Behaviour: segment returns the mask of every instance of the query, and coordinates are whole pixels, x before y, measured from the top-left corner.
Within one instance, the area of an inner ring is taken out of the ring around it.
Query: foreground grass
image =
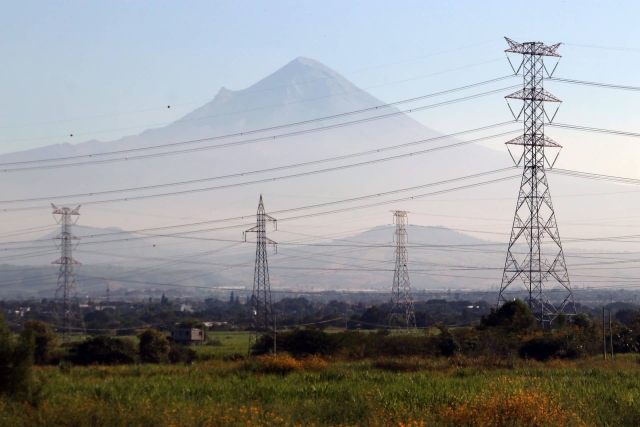
[[[39,368],[37,373],[44,383],[41,399],[37,405],[0,399],[0,424],[14,427],[39,425],[46,426],[243,426],[247,425],[300,426],[459,426],[640,426],[640,365],[635,357],[623,357],[613,362],[593,360],[540,363],[524,361],[502,362],[459,359],[399,359],[307,365],[299,365],[289,374],[268,374],[259,369],[260,361],[228,362],[214,360],[189,366],[149,365],[73,368],[65,372],[56,367]]]

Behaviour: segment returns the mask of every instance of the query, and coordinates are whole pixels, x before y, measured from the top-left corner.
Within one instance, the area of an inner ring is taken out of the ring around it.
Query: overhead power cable
[[[39,164],[117,155],[123,155],[145,151],[162,149],[245,136],[325,121],[378,110],[425,99],[481,85],[492,83],[512,77],[511,75],[458,88],[368,108],[303,121],[242,132],[192,140],[131,149],[92,154],[26,161],[0,163],[2,167]],[[125,161],[206,150],[224,148],[292,136],[327,130],[392,117],[447,105],[497,93],[520,86],[510,86],[503,88],[429,105],[357,120],[284,134],[222,144],[210,146],[178,150],[147,155],[102,160],[91,162],[68,163],[61,165],[40,166],[39,168],[49,168],[75,166]],[[33,168],[16,168],[12,169],[3,169],[3,172],[10,172],[35,169]]]
[[[616,176],[584,172],[565,169],[554,168],[550,170],[553,174],[565,176],[576,177],[595,180],[612,182],[616,183],[632,185],[640,185],[640,179],[631,178]]]
[[[74,204],[89,205],[139,200],[220,190],[225,189],[295,178],[348,169],[355,167],[365,166],[429,153],[462,146],[519,132],[521,130],[514,130],[493,135],[434,148],[352,164],[282,176],[251,181],[189,190],[184,190],[150,195],[134,196],[123,198],[94,201],[75,202]],[[414,142],[406,144],[342,156],[260,170],[201,179],[133,188],[67,195],[51,196],[26,199],[20,199],[0,201],[3,204],[9,204],[77,197],[91,197],[100,195],[121,193],[185,185],[239,177],[295,168],[336,161],[402,148],[413,145],[420,144],[452,137],[448,135]],[[2,209],[6,212],[39,209],[49,209],[50,206],[32,207]],[[506,122],[499,124],[477,129],[482,130],[497,126],[501,126],[513,122]],[[466,132],[462,132],[452,135],[459,135]]]
[[[565,129],[587,132],[593,133],[606,134],[620,136],[624,136],[637,138],[640,137],[640,133],[605,129],[576,125],[566,124],[554,122],[545,124],[547,126]]]
[[[290,213],[305,210],[323,208],[345,203],[349,203],[401,193],[429,187],[453,183],[463,180],[476,178],[517,169],[515,166],[480,173],[417,186],[340,200],[270,212],[270,214]],[[211,224],[242,220],[254,217],[251,215],[247,215],[215,220],[202,221],[194,223],[157,227],[130,231],[123,231],[104,233],[81,237],[84,239],[103,236],[111,236],[121,234],[126,234],[139,233]],[[518,177],[520,175],[513,175],[496,179],[443,190],[437,192],[429,193],[376,203],[375,205],[394,203],[401,201],[410,200],[479,186],[491,184]],[[284,221],[305,218],[311,216],[317,216],[330,214],[352,210],[362,209],[374,205],[364,205],[343,209],[293,217],[285,218],[278,221]],[[208,231],[211,231],[201,229],[192,231],[177,233],[170,235],[153,235],[153,237],[167,237],[175,235],[186,234]],[[27,241],[20,242],[1,242],[0,245],[31,243]],[[244,226],[248,224],[242,224],[223,228],[236,228]],[[139,239],[140,237],[120,239],[125,241]],[[83,243],[84,246],[90,243]],[[103,242],[110,242],[115,240],[113,240]]]
[[[625,90],[634,91],[640,91],[640,87],[634,86],[619,85],[604,83],[584,81],[580,80],[570,79],[555,77],[550,77],[545,79],[546,80],[554,81],[564,83],[597,87],[613,89]]]

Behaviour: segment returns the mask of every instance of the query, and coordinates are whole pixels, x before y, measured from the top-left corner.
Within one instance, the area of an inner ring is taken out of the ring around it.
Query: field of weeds
[[[254,425],[293,426],[640,426],[640,365],[636,357],[620,357],[614,363],[596,360],[536,362],[517,360],[503,362],[487,359],[444,358],[436,359],[383,359],[357,362],[327,361],[317,357],[296,359],[280,354],[276,359],[266,356],[236,361],[211,360],[190,365],[136,365],[105,367],[40,367],[36,372],[42,385],[40,396],[33,404],[8,399],[0,400],[0,424],[15,427],[39,425],[44,426],[245,426]]]

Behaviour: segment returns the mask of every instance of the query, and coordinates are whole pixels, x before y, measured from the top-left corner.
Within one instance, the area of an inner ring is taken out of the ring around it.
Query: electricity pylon
[[[61,257],[51,263],[60,265],[55,296],[56,301],[61,295],[62,303],[62,328],[66,329],[67,335],[70,331],[72,320],[71,299],[76,297],[75,266],[81,265],[79,262],[73,259],[72,252],[74,248],[74,241],[79,241],[80,239],[72,234],[71,228],[78,220],[80,205],[74,209],[67,207],[59,208],[52,204],[54,219],[57,214],[61,216],[55,221],[61,225],[61,233],[53,239],[60,241],[57,245],[61,252]],[[75,215],[76,219],[72,219]]]
[[[276,225],[276,219],[266,214],[263,203],[262,195],[261,194],[257,214],[257,225],[244,232],[246,242],[246,233],[252,232],[256,232],[256,250],[254,276],[253,293],[251,299],[251,310],[250,314],[252,323],[249,340],[249,353],[251,351],[260,334],[269,334],[275,341],[275,327],[273,314],[266,246],[269,244],[276,246],[276,242],[270,239],[266,235],[266,222],[272,222]]]
[[[401,319],[407,329],[416,327],[416,323],[415,314],[407,264],[408,258],[406,246],[407,240],[407,232],[405,227],[408,220],[408,211],[392,211],[394,215],[394,220],[396,227],[394,235],[394,239],[396,243],[395,260],[395,266],[393,282],[391,293],[391,317],[390,322]]]
[[[557,51],[561,43],[550,46],[540,42],[518,43],[506,37],[510,48],[504,52],[523,54],[523,60],[516,74],[522,69],[524,88],[505,98],[522,100],[524,104],[516,120],[523,114],[524,134],[505,144],[523,146],[523,153],[516,164],[523,164],[523,172],[498,300],[498,307],[508,300],[505,291],[518,278],[523,282],[528,294],[526,302],[542,326],[547,328],[561,311],[571,315],[575,314],[575,307],[569,278],[545,170],[545,161],[551,169],[552,165],[545,154],[545,149],[562,147],[546,136],[544,130],[545,118],[551,122],[545,110],[545,102],[562,102],[544,88],[545,56],[561,58]],[[554,287],[554,294],[558,296],[559,304],[554,305],[544,292],[550,287]]]

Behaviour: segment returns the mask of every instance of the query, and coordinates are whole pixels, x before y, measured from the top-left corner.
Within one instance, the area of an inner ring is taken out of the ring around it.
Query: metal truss
[[[62,327],[68,335],[72,326],[75,316],[73,315],[71,301],[76,298],[77,294],[75,275],[76,266],[82,265],[73,258],[72,252],[77,243],[80,239],[72,234],[71,228],[78,220],[80,205],[74,209],[67,207],[59,208],[52,204],[54,219],[56,215],[60,215],[56,222],[61,225],[61,233],[53,239],[60,241],[57,245],[61,252],[60,258],[52,263],[60,265],[55,296],[56,301],[62,300]]]
[[[275,326],[270,288],[269,272],[266,247],[268,244],[276,246],[276,242],[270,239],[266,235],[266,222],[272,222],[276,225],[276,219],[266,214],[263,203],[262,195],[261,194],[257,214],[257,225],[244,232],[245,242],[246,240],[246,233],[256,233],[256,250],[253,291],[251,299],[251,311],[250,313],[252,325],[249,341],[249,352],[251,352],[253,346],[261,334],[268,334],[275,339]]]
[[[390,322],[396,321],[400,321],[407,329],[416,327],[415,313],[407,265],[408,261],[408,256],[406,247],[407,239],[407,232],[405,226],[407,225],[409,212],[405,211],[392,211],[394,215],[394,220],[396,227],[394,235],[394,239],[396,243],[395,260],[395,268],[392,288],[391,293],[391,317]]]
[[[523,166],[523,172],[498,300],[498,307],[508,301],[507,290],[517,279],[521,280],[528,293],[526,302],[542,326],[547,328],[561,311],[569,315],[575,314],[575,307],[566,265],[545,169],[545,162],[551,167],[545,155],[545,148],[561,149],[560,145],[544,135],[545,113],[545,102],[562,102],[558,98],[546,91],[543,84],[545,67],[543,60],[544,56],[561,57],[556,52],[560,44],[547,46],[540,42],[518,43],[507,38],[510,48],[505,51],[524,55],[520,68],[523,75],[523,89],[505,97],[512,99],[521,99],[524,103],[522,110],[524,125],[524,134],[505,144],[523,146],[523,152],[517,164]],[[553,287],[555,304],[549,299],[546,292]]]

